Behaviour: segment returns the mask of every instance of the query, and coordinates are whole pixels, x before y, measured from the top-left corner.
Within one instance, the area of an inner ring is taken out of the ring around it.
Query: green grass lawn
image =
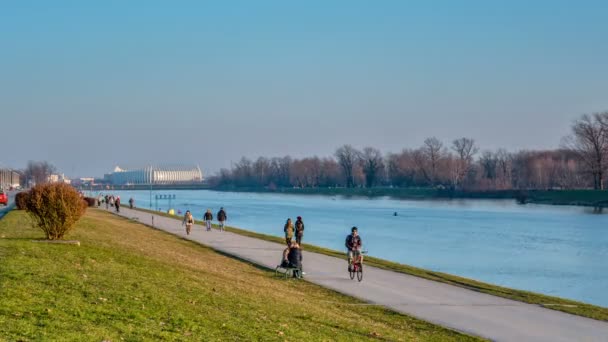
[[[36,243],[31,240],[45,237],[41,231],[33,228],[23,211],[13,211],[0,221],[0,340],[15,341],[64,340],[70,341],[173,340],[211,341],[215,340],[314,341],[389,340],[416,341],[464,341],[477,339],[376,306],[361,305],[360,301],[303,281],[275,278],[271,272],[225,256],[200,245],[101,211],[89,210],[67,238],[80,240],[82,246]]]
[[[532,304],[536,304],[550,309],[557,310],[581,316],[604,321],[608,321],[608,308],[602,307],[567,299],[526,291],[503,287],[445,273],[428,270],[369,256],[365,256],[365,264],[384,269],[412,275],[431,280],[449,284],[488,294],[510,299]],[[283,244],[284,238],[226,226],[226,230],[243,235]],[[344,258],[344,252],[334,250],[304,243],[303,248],[308,251],[319,253],[340,258]],[[145,209],[136,209],[142,211],[154,213],[156,215],[180,219],[180,218],[160,212],[152,211]],[[203,226],[204,222],[195,221]]]

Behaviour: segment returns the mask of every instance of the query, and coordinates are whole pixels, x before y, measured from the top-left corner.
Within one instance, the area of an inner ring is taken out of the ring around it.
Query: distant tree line
[[[273,158],[260,157],[254,161],[244,157],[230,169],[224,169],[208,180],[212,186],[225,187],[264,187],[268,188],[293,187],[311,188],[320,187],[365,187],[384,186],[407,187],[430,187],[468,191],[478,191],[524,189],[603,189],[608,166],[608,112],[582,116],[573,122],[571,135],[564,138],[561,148],[554,150],[509,152],[504,149],[480,151],[474,139],[465,137],[456,139],[447,144],[434,137],[428,138],[418,148],[404,149],[400,152],[384,154],[374,147],[366,147],[360,150],[348,144],[337,148],[332,156],[322,158],[314,157],[295,159],[288,156]]]

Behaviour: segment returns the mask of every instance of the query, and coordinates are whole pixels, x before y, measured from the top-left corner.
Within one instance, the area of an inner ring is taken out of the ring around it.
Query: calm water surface
[[[568,298],[608,307],[608,214],[592,214],[588,208],[534,205],[519,206],[514,201],[494,200],[411,201],[382,198],[377,199],[220,192],[196,190],[192,191],[154,191],[152,207],[156,206],[154,194],[176,194],[172,207],[183,212],[188,208],[200,219],[207,208],[211,208],[215,214],[221,205],[228,211],[229,225],[267,234],[283,236],[283,225],[287,217],[303,216],[305,224],[304,241],[329,248],[342,250],[345,237],[353,225],[358,226],[366,249],[374,256],[398,262],[475,279],[495,284]],[[137,207],[149,208],[149,191],[115,191],[126,205],[129,197],[135,197]],[[168,200],[158,200],[158,207],[167,210],[169,206]]]

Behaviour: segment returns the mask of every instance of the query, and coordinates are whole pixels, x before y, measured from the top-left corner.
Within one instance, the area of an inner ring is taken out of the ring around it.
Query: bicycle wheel
[[[361,263],[359,266],[358,264],[357,277],[357,278],[359,282],[362,281],[363,277],[363,269]]]
[[[349,273],[351,281],[353,278],[354,280],[355,275],[355,272],[354,265],[351,267],[349,267]]]

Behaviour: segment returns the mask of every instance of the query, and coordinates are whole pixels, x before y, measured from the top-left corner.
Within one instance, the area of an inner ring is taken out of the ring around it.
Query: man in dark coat
[[[220,231],[224,231],[224,223],[227,219],[227,215],[226,212],[223,207],[221,207],[217,214],[217,217],[219,224]]]

